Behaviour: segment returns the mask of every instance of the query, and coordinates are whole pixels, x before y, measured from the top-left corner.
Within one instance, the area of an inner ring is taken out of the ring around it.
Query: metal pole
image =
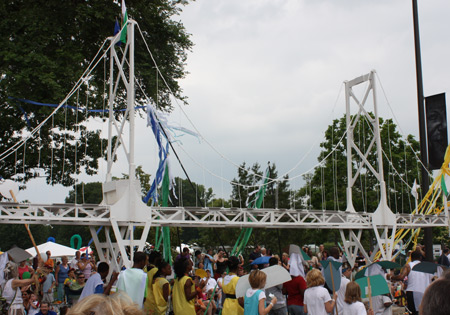
[[[347,141],[346,145],[347,157],[347,180],[348,180],[346,193],[347,203],[347,207],[346,211],[355,212],[353,205],[352,198],[353,175],[352,166],[352,155],[351,144],[353,140],[353,128],[349,126],[351,125],[350,100],[350,89],[348,81],[345,81],[346,109],[346,125],[348,129],[347,134]]]
[[[134,42],[134,29],[135,25],[134,21],[128,21],[128,29],[129,55],[129,86],[127,92],[127,99],[129,111],[130,137],[129,135],[130,142],[129,153],[129,179],[134,182],[135,179],[135,163],[134,159],[135,141],[135,92],[134,59],[134,53],[135,49]]]
[[[421,60],[420,39],[419,32],[418,11],[417,0],[412,0],[414,29],[415,54],[416,68],[417,91],[418,105],[419,129],[419,134],[421,157],[422,164],[421,169],[421,184],[422,194],[425,195],[429,188],[429,181],[427,169],[424,166],[428,166],[427,145],[425,122],[424,101],[423,84]],[[424,228],[424,240],[426,259],[428,261],[433,261],[433,251],[432,247],[433,243],[433,237],[432,228]]]
[[[114,58],[115,42],[112,38],[111,41],[112,43],[110,51],[110,66],[109,89],[109,102],[108,106],[109,112],[108,111],[109,116],[108,121],[108,136],[107,159],[107,170],[106,181],[108,182],[112,180],[112,175],[111,170],[113,161],[112,156],[112,140],[113,118],[114,120],[113,111],[113,107],[115,95],[113,95],[114,91],[114,81],[113,77],[114,71]]]

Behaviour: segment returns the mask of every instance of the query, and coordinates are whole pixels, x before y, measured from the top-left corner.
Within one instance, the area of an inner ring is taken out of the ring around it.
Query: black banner
[[[447,126],[446,106],[445,93],[431,96],[425,98],[426,119],[427,131],[428,157],[429,170],[440,169],[443,163],[446,149],[448,145]]]

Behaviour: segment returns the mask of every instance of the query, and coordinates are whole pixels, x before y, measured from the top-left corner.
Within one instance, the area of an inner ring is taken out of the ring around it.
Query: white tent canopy
[[[47,250],[51,252],[51,257],[59,257],[66,256],[70,257],[75,256],[75,254],[76,250],[70,247],[69,247],[52,242],[48,242],[37,246],[38,249],[41,254],[45,254]],[[33,256],[33,257],[36,256],[36,251],[34,247],[32,247],[25,250]]]

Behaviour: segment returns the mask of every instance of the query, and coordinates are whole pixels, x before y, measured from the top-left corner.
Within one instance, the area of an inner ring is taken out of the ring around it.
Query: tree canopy
[[[4,36],[0,36],[0,74],[2,78],[0,84],[0,118],[4,123],[0,124],[0,153],[4,152],[48,117],[54,108],[36,105],[16,100],[23,99],[44,103],[59,104],[77,81],[106,38],[113,35],[115,19],[119,19],[121,8],[111,0],[62,2],[55,0],[42,1],[6,0],[0,3],[0,27]],[[152,101],[164,110],[171,110],[170,90],[179,99],[185,102],[178,80],[186,75],[185,67],[186,55],[193,45],[182,23],[174,19],[188,1],[154,0],[128,0],[127,5],[128,17],[137,20],[135,58],[136,80]],[[74,185],[74,175],[83,171],[89,174],[96,174],[98,166],[98,159],[105,155],[106,144],[99,131],[87,129],[87,120],[94,114],[70,109],[60,109],[32,140],[15,153],[0,161],[0,174],[6,179],[18,173],[25,173],[19,179],[25,182],[36,175],[45,176],[49,184],[60,183],[67,186]],[[109,64],[101,61],[92,74],[91,78],[67,104],[78,108],[103,109],[105,102],[105,87],[107,83]],[[155,66],[140,35],[140,29],[168,85],[162,84],[161,77],[157,78]],[[144,98],[140,89],[136,89],[136,101],[141,103]],[[124,93],[119,88],[117,95],[122,95],[118,105],[123,107]],[[33,171],[40,168],[39,174]]]
[[[318,158],[319,163],[327,156],[320,167],[316,168],[313,174],[305,175],[306,185],[297,192],[297,198],[306,198],[305,203],[314,209],[345,210],[347,206],[346,196],[347,180],[346,121],[345,116],[339,119],[335,119],[325,132],[325,141],[320,144],[322,150]],[[415,178],[418,178],[418,163],[414,151],[419,152],[419,142],[411,135],[407,135],[407,142],[403,140],[392,120],[379,118],[382,150],[383,148],[383,167],[388,197],[388,204],[394,212],[409,212],[414,206],[414,200],[410,193],[411,189],[406,184],[411,186]],[[375,212],[380,199],[380,189],[377,179],[368,169],[364,168],[353,187],[353,204],[356,211]],[[372,138],[372,132],[366,120],[360,120],[354,128],[354,139],[360,148],[368,149]],[[377,167],[376,150],[374,145],[368,155],[368,159],[372,166]],[[356,158],[352,166],[354,175],[361,162]],[[356,157],[354,150],[352,154]]]

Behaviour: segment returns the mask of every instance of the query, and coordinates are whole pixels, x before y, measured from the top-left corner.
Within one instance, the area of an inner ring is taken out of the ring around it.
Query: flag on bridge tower
[[[411,189],[411,193],[417,201],[418,197],[418,190],[419,186],[417,184],[415,179],[414,182],[414,183]]]
[[[125,2],[125,0],[122,0],[121,8],[122,10],[122,29],[123,27],[120,37],[120,41],[125,44],[127,40],[127,26],[128,16],[126,7]]]

